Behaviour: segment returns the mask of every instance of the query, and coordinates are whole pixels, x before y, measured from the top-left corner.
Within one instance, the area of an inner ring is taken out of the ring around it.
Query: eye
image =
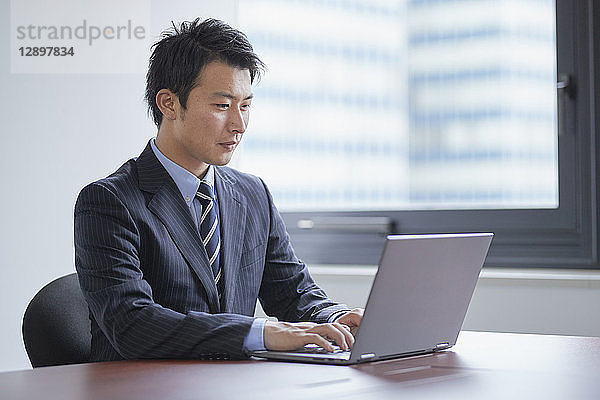
[[[229,104],[215,104],[216,107],[222,110],[227,110],[229,108]]]
[[[240,108],[245,111],[246,110],[250,109],[251,105],[249,104],[242,104]]]

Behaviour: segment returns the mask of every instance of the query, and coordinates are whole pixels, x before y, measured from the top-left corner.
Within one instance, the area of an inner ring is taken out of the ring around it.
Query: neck
[[[173,135],[169,133],[167,129],[163,129],[163,125],[161,125],[155,143],[160,152],[170,160],[188,171],[200,179],[204,178],[208,170],[209,165],[192,157],[182,146],[178,146],[178,143],[173,139]]]

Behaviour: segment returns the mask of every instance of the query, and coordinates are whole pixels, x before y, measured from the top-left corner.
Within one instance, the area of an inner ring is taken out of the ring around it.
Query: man
[[[223,166],[229,162],[247,127],[252,97],[251,84],[259,77],[263,65],[242,33],[219,21],[210,19],[200,23],[199,19],[164,34],[154,48],[147,76],[146,100],[158,130],[156,140],[151,140],[139,157],[128,161],[110,176],[89,185],[81,191],[75,207],[75,262],[81,286],[89,306],[92,325],[92,361],[138,358],[242,358],[250,351],[262,349],[288,350],[312,343],[333,351],[331,340],[345,350],[353,345],[352,331],[360,322],[363,311],[332,302],[312,280],[304,264],[295,256],[282,220],[265,185],[259,178]],[[286,323],[253,317],[257,298],[267,313]]]

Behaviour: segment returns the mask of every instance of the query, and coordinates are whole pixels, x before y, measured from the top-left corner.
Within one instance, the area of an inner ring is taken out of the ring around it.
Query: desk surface
[[[436,354],[346,367],[263,361],[221,362],[217,361],[173,361],[169,360],[127,361],[39,368],[34,370],[0,373],[0,399],[146,399],[268,399],[277,397],[287,399],[395,399],[399,398],[422,399],[578,399],[600,399],[600,338],[571,337],[473,332],[461,332],[457,345],[448,351]]]

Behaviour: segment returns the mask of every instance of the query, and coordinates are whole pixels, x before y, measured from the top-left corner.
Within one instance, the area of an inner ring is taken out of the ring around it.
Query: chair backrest
[[[25,312],[23,320],[23,339],[28,356],[33,367],[89,362],[91,342],[90,324],[88,307],[80,288],[77,274],[73,273],[56,279],[41,289],[30,302]]]

